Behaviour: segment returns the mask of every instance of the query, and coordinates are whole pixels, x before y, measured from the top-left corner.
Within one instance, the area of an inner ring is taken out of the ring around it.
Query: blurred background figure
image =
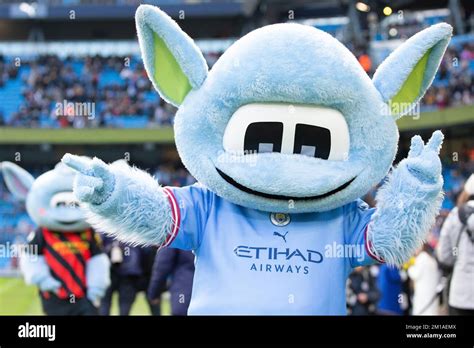
[[[150,246],[146,247],[141,247],[141,251],[142,257],[141,256],[143,274],[138,284],[138,290],[144,293],[149,310],[151,315],[157,316],[162,315],[161,303],[151,302],[147,295],[147,292],[150,285],[153,269],[154,263],[158,248],[154,246]]]
[[[448,296],[449,314],[454,315],[474,315],[474,173],[467,181],[457,206],[450,213],[443,225],[437,250],[438,261],[443,264],[451,268],[452,272],[449,278],[449,292]]]
[[[377,285],[381,293],[381,296],[377,306],[377,314],[382,315],[403,315],[403,310],[401,304],[404,300],[402,289],[403,281],[399,270],[395,267],[389,266],[383,263],[379,268],[379,272],[377,281]]]
[[[143,267],[143,259],[144,254],[141,248],[132,246],[122,243],[103,234],[104,249],[109,257],[111,264],[111,284],[101,302],[100,311],[100,315],[110,315],[110,311],[112,302],[113,294],[118,292],[119,312],[120,315],[129,315],[132,306],[140,289],[140,284],[145,271]]]
[[[161,302],[161,294],[167,290],[170,294],[171,306],[171,315],[187,315],[192,289],[194,270],[194,253],[178,249],[166,248],[157,253],[154,264],[148,292],[148,298],[151,303],[157,305]]]
[[[349,277],[347,285],[347,297],[348,315],[371,315],[375,314],[376,304],[380,297],[380,293],[377,287],[375,278],[377,271],[376,266],[371,267],[356,267]]]
[[[414,287],[412,315],[435,315],[439,314],[439,287],[441,278],[440,273],[436,259],[433,256],[433,250],[426,242],[416,257],[412,266],[408,268],[408,275],[413,282],[413,289]]]

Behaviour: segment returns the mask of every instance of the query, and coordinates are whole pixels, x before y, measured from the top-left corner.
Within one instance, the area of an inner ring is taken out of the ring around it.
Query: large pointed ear
[[[393,52],[389,56],[379,67],[375,73],[373,79],[373,83],[383,97],[384,102],[388,103],[392,114],[395,118],[399,118],[410,111],[423,96],[426,91],[431,84],[434,78],[452,34],[452,27],[445,23],[440,23],[432,26],[416,34],[401,45]]]
[[[140,5],[136,12],[136,24],[138,37],[146,71],[154,86],[164,100],[176,106],[180,105],[190,90],[199,88],[207,77],[208,69],[206,62],[200,50],[186,33],[182,31],[176,22],[158,8],[150,5]]]
[[[34,181],[34,177],[28,172],[22,168],[15,164],[10,162],[1,162],[0,166],[6,185],[15,198],[21,201],[25,201],[28,193]]]

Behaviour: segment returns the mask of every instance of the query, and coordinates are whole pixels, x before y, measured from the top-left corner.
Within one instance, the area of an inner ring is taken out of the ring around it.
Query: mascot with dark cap
[[[257,29],[234,43],[209,71],[201,51],[170,17],[157,8],[145,4],[137,10],[136,19],[139,39],[146,70],[155,87],[164,99],[179,107],[174,126],[177,147],[183,163],[199,183],[186,187],[162,187],[146,172],[124,165],[108,165],[98,159],[86,160],[67,154],[62,162],[78,171],[73,192],[88,210],[88,221],[96,228],[131,243],[194,250],[196,269],[189,314],[346,314],[345,287],[347,276],[354,267],[379,262],[400,265],[421,245],[438,212],[442,198],[441,164],[438,154],[444,136],[438,130],[425,145],[419,136],[413,137],[409,155],[392,170],[378,193],[376,209],[370,209],[360,198],[388,174],[397,151],[398,132],[395,120],[409,112],[430,86],[451,36],[452,28],[445,23],[432,26],[409,39],[387,58],[371,80],[348,49],[330,35],[312,27],[296,24],[276,24]]]

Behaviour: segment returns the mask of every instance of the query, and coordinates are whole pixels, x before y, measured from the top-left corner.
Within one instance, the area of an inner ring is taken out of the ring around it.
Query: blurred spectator
[[[439,299],[438,288],[441,278],[436,259],[432,256],[433,250],[428,244],[424,244],[423,248],[416,257],[413,265],[408,268],[408,276],[412,279],[414,290],[412,315],[435,315],[439,314]]]
[[[443,225],[437,250],[438,260],[443,264],[452,268],[452,272],[449,285],[449,296],[448,301],[450,315],[474,315],[474,173],[466,183],[464,189],[463,198],[455,208],[450,213]]]
[[[139,282],[138,287],[139,291],[143,291],[146,295],[149,287],[150,285],[153,268],[154,263],[157,251],[157,247],[151,246],[145,247],[141,246],[142,256],[142,265],[143,273]],[[147,302],[150,310],[150,314],[156,316],[161,315],[161,304],[159,303],[153,302],[146,296]]]
[[[139,247],[134,247],[120,242],[102,234],[104,245],[104,250],[107,254],[111,262],[111,284],[104,297],[101,302],[100,311],[100,315],[109,315],[110,311],[113,293],[118,291],[119,315],[129,315],[139,289],[140,280],[144,273],[142,265],[143,250]]]
[[[347,287],[347,298],[348,314],[353,315],[371,315],[375,314],[376,304],[380,297],[380,294],[376,284],[376,279],[373,274],[374,267],[356,267],[349,277]]]
[[[379,273],[377,281],[377,285],[381,293],[381,297],[377,307],[377,314],[386,315],[403,315],[403,310],[400,304],[403,300],[402,289],[402,278],[400,275],[400,271],[395,267],[382,264],[379,268]]]
[[[160,303],[161,294],[167,290],[171,293],[171,309],[172,315],[187,315],[187,311],[189,306],[191,296],[194,272],[194,254],[190,251],[171,248],[165,248],[157,253],[153,267],[153,271],[148,292],[149,301],[155,304]]]

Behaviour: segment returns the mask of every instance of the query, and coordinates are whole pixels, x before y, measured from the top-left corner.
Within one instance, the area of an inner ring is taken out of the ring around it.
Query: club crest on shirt
[[[283,213],[271,213],[270,215],[270,219],[273,225],[280,227],[286,226],[290,223],[291,219],[289,214]]]

